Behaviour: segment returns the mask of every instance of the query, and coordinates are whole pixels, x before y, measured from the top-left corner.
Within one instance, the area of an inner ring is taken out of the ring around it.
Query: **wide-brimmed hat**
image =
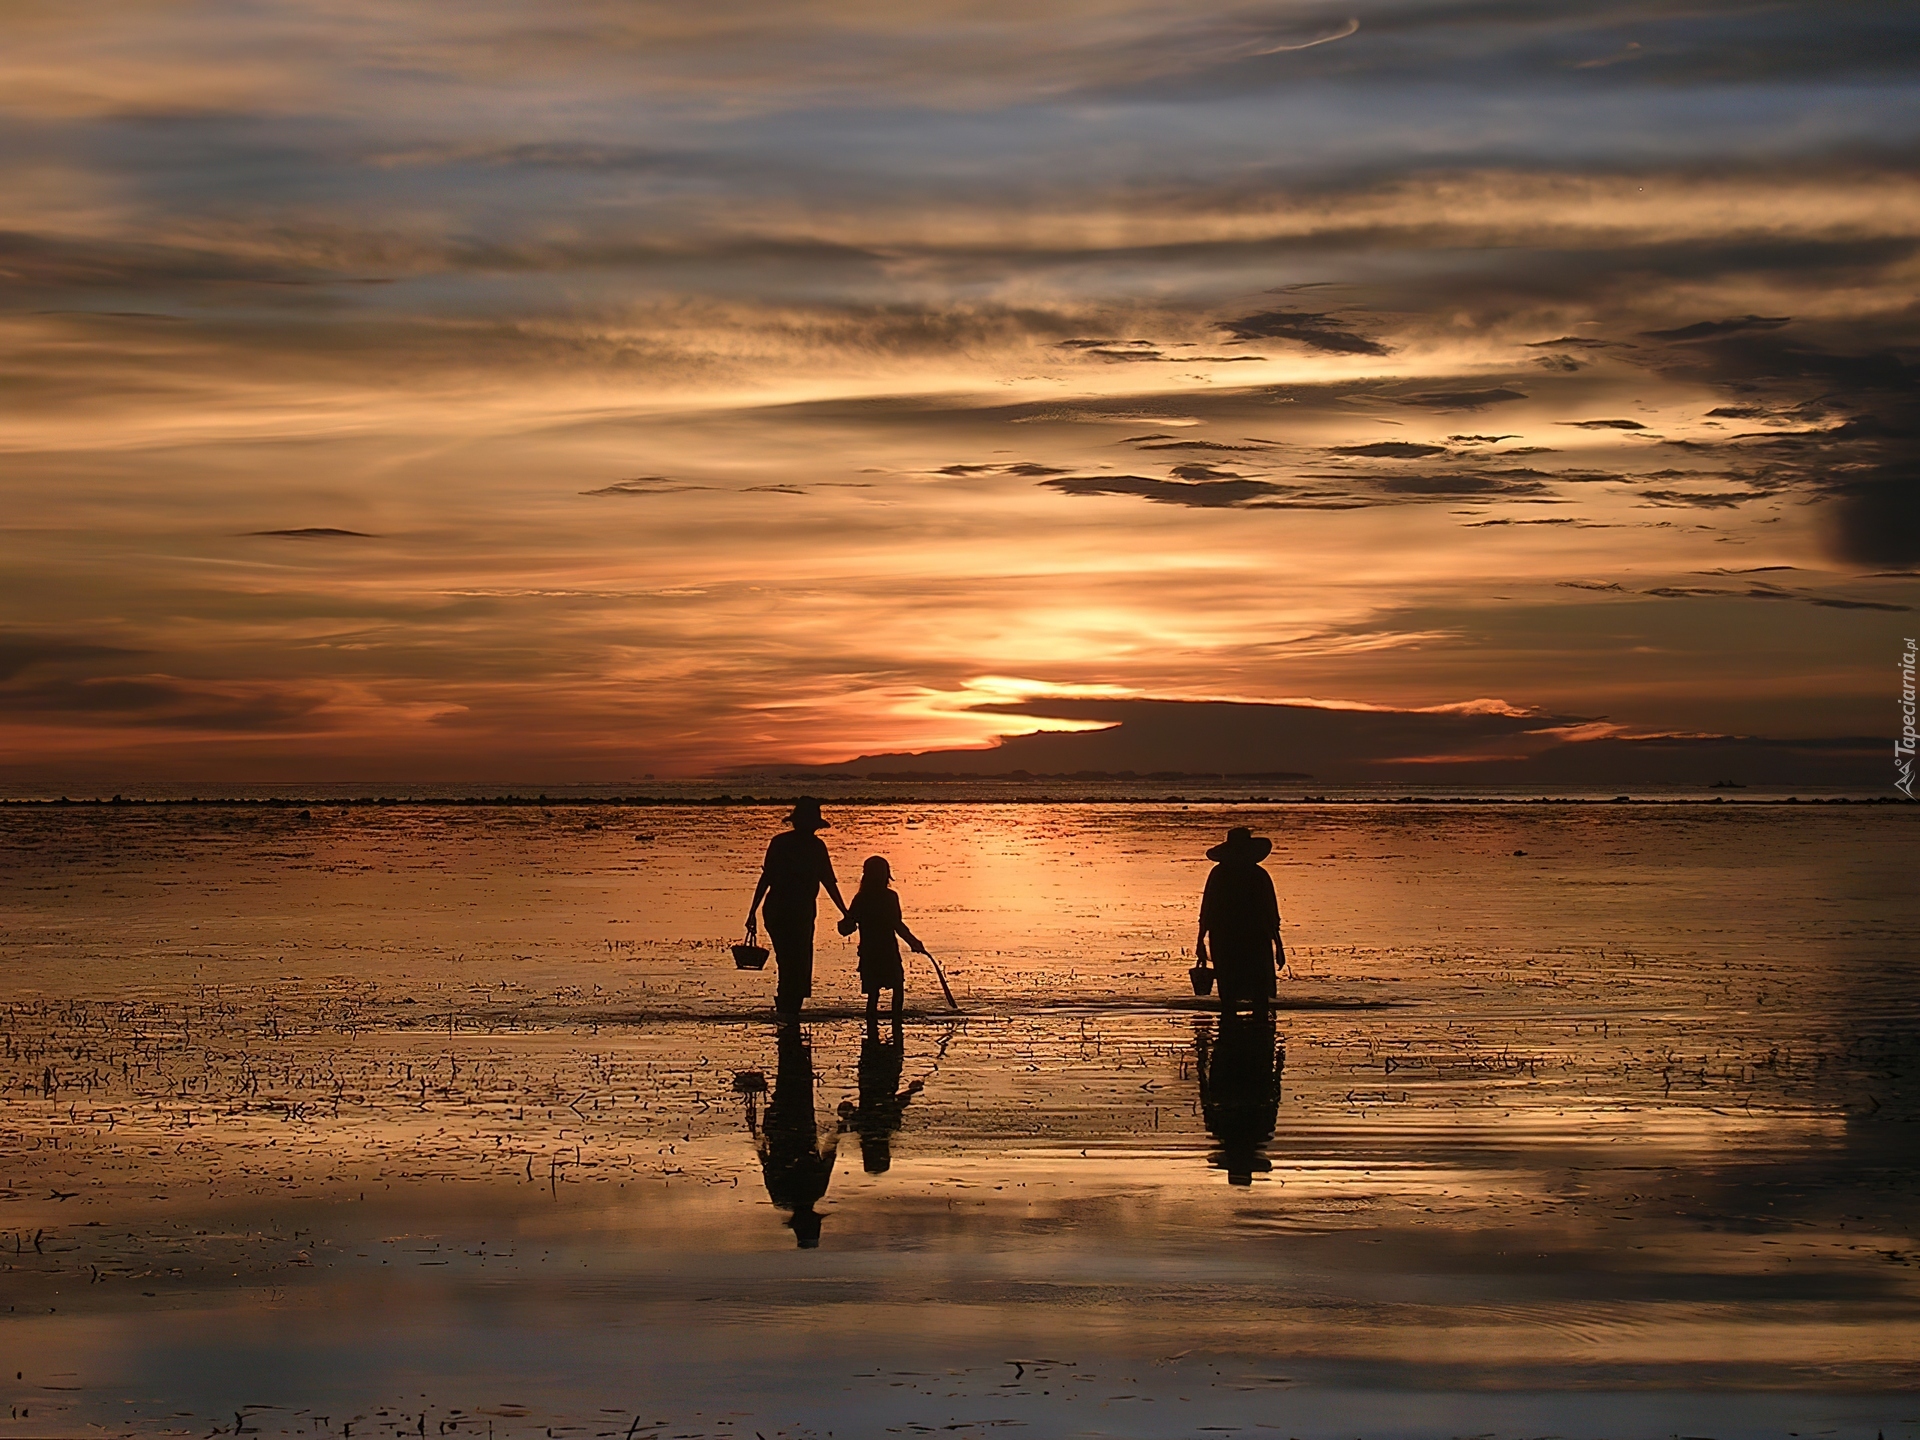
[[[1248,827],[1233,827],[1228,832],[1226,840],[1206,851],[1208,858],[1217,862],[1240,861],[1257,863],[1271,853],[1272,841],[1265,837],[1255,837]]]
[[[788,818],[790,824],[797,829],[811,829],[816,830],[831,827],[821,814],[821,800],[810,797],[802,797],[797,800]]]

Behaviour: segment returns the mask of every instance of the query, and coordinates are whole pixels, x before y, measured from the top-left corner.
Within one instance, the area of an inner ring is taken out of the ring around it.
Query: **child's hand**
[[[856,921],[850,916],[844,916],[837,922],[836,929],[841,936],[851,935],[857,927]]]

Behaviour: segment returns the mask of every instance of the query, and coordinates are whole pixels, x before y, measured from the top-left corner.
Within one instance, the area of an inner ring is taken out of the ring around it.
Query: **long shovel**
[[[946,1000],[951,1010],[957,1012],[961,1009],[955,1000],[946,976],[938,960],[930,953],[923,949],[921,953],[928,959],[934,970]]]

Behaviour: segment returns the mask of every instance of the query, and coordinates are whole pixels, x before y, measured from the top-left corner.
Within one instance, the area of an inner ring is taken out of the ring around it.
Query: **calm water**
[[[983,1434],[1162,1436],[1264,1429],[1294,1435],[1920,1435],[1920,1242],[1916,1242],[1916,813],[1908,807],[896,805],[841,808],[827,837],[846,880],[870,852],[890,856],[909,921],[947,966],[962,1009],[951,1015],[918,960],[901,1035],[862,1033],[851,950],[823,924],[814,1018],[783,1045],[768,1014],[773,976],[736,973],[728,957],[777,808],[0,809],[6,1035],[0,1126],[8,1436],[96,1433],[601,1436]],[[1271,834],[1293,968],[1273,1028],[1229,1024],[1184,992],[1204,850],[1233,822]]]

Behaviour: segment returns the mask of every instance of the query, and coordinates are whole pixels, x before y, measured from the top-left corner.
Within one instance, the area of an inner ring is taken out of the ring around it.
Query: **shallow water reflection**
[[[892,1166],[892,1138],[902,1128],[908,1103],[926,1087],[920,1078],[903,1084],[905,1045],[901,1024],[894,1022],[885,1038],[872,1027],[861,1041],[857,1101],[842,1101],[839,1112],[843,1126],[857,1133],[863,1170],[870,1175],[885,1174]]]
[[[799,1248],[816,1248],[819,1243],[822,1218],[815,1208],[824,1196],[832,1177],[837,1151],[838,1130],[830,1130],[823,1138],[816,1114],[815,1078],[811,1048],[799,1024],[791,1022],[778,1026],[778,1067],[773,1092],[762,1123],[756,1129],[751,1110],[749,1116],[769,1200],[786,1214]]]
[[[1432,814],[1410,835],[1399,816],[1299,842],[1398,858],[1403,945],[1376,914],[1333,943],[1346,871],[1281,889],[1302,917],[1276,1012],[1225,1016],[1183,994],[1190,906],[1179,886],[1119,888],[1067,953],[1011,927],[995,938],[965,893],[982,816],[916,820],[928,931],[972,934],[953,965],[966,1013],[948,1020],[917,979],[904,1025],[873,1027],[832,987],[803,1025],[777,1026],[720,949],[668,933],[696,910],[693,857],[655,876],[668,919],[593,910],[626,876],[560,860],[496,893],[480,883],[533,853],[523,829],[412,848],[404,815],[377,838],[394,870],[275,888],[263,834],[207,867],[193,847],[67,866],[70,851],[16,848],[7,908],[1,1241],[12,1437],[108,1433],[614,1436],[1038,1432],[1154,1436],[1273,1425],[1292,1435],[1919,1433],[1910,1382],[1920,1346],[1920,1206],[1913,1187],[1915,993],[1903,814],[1875,813],[1874,825],[1805,834],[1580,815],[1582,842],[1618,862],[1556,871],[1588,943],[1498,846],[1463,860],[1488,825],[1537,825],[1523,848],[1545,850],[1571,820]],[[1027,864],[1044,877],[1119,825],[1144,876],[1185,864],[1201,822],[1175,815],[1016,817]],[[1467,907],[1502,924],[1478,941],[1422,929],[1417,915]],[[1629,873],[1640,893],[1591,901],[1600,876]],[[425,878],[411,910],[386,893],[412,873]],[[846,825],[884,841],[882,816]]]
[[[1220,1144],[1209,1162],[1225,1171],[1230,1185],[1251,1185],[1254,1174],[1273,1170],[1264,1146],[1274,1135],[1281,1100],[1285,1053],[1272,1010],[1226,1009],[1220,1017],[1218,1029],[1204,1022],[1196,1026],[1194,1069],[1205,1127]]]

